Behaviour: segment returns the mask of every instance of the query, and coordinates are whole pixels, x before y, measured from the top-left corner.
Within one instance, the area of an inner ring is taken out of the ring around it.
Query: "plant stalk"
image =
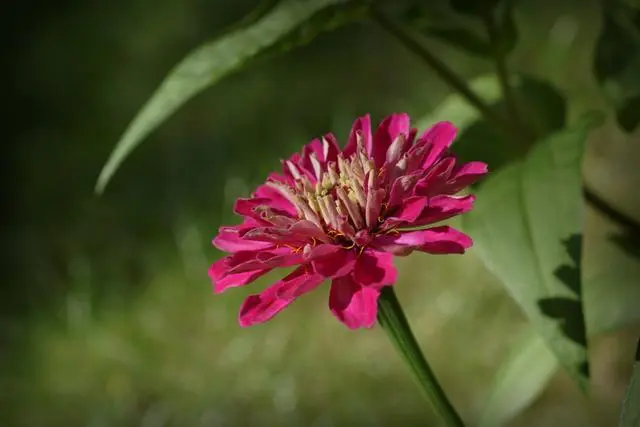
[[[421,389],[437,414],[445,423],[446,427],[464,427],[463,421],[448,399],[423,354],[411,330],[403,310],[396,296],[392,286],[383,287],[378,303],[378,320],[396,349],[403,358],[411,370]]]

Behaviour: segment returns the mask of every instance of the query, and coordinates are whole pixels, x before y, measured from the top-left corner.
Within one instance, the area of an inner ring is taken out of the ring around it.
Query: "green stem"
[[[372,8],[371,15],[376,22],[384,29],[395,37],[408,49],[418,56],[435,71],[437,75],[453,89],[461,95],[485,117],[489,122],[494,124],[497,128],[505,131],[512,137],[517,137],[518,133],[518,129],[514,127],[514,124],[507,121],[497,114],[474,92],[470,88],[465,81],[454,72],[442,61],[422,44],[402,26],[391,19],[375,8]]]
[[[446,396],[423,354],[411,330],[405,315],[392,287],[384,287],[378,302],[378,320],[396,349],[403,357],[433,408],[448,427],[464,427],[464,423]]]

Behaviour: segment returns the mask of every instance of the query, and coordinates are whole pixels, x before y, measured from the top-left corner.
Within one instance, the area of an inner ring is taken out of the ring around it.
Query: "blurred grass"
[[[208,245],[219,224],[234,222],[229,209],[234,197],[245,195],[286,155],[312,137],[332,129],[343,141],[353,117],[368,111],[376,118],[399,109],[419,117],[438,105],[448,90],[417,60],[374,27],[362,24],[323,36],[306,48],[235,75],[191,102],[133,155],[100,200],[91,194],[96,175],[118,135],[170,66],[223,25],[237,20],[254,2],[140,2],[119,7],[76,3],[25,36],[24,49],[15,66],[19,79],[12,91],[18,110],[29,114],[29,126],[16,123],[11,181],[20,190],[14,195],[8,259],[13,263],[2,324],[8,350],[2,354],[4,373],[0,376],[3,425],[29,426],[184,425],[423,425],[430,412],[381,330],[349,332],[328,313],[326,287],[301,299],[268,324],[245,330],[236,325],[237,310],[246,292],[255,292],[261,285],[213,297],[205,270],[219,254]],[[399,296],[429,358],[466,420],[477,420],[496,369],[525,324],[522,315],[471,252],[463,257],[414,256],[400,260]],[[519,6],[517,20],[522,30],[520,46],[514,56],[515,67],[552,78],[571,98],[573,111],[603,104],[586,68],[599,21],[597,3],[564,0],[544,3],[526,0]],[[587,403],[560,372],[540,400],[510,425],[516,426],[613,425],[626,383],[626,337],[639,330],[635,328],[593,339],[594,403]],[[433,43],[433,47],[468,78],[487,71],[491,66]],[[622,151],[616,157],[596,156],[586,160],[610,171]],[[616,131],[611,129],[591,146],[602,147]]]

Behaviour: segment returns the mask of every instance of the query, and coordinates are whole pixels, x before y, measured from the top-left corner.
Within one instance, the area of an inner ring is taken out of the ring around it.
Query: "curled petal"
[[[241,227],[220,227],[218,235],[213,240],[213,245],[219,249],[226,252],[253,251],[269,248],[274,244],[267,242],[246,240],[239,235],[243,230]]]
[[[245,251],[237,252],[223,259],[227,268],[226,274],[233,274],[250,271],[266,269],[271,269],[277,267],[286,267],[302,263],[303,259],[302,253],[292,250],[288,247],[281,247],[267,250],[255,251]]]
[[[333,280],[331,286],[329,300],[329,306],[331,311],[335,317],[351,329],[364,328],[371,328],[375,323],[377,315],[377,303],[380,292],[377,288],[364,286],[353,280],[351,276],[347,275]]]
[[[444,190],[448,194],[454,194],[478,181],[488,173],[488,165],[483,162],[474,161],[472,162],[466,163],[453,171],[452,176],[448,182]]]
[[[354,280],[361,285],[378,289],[387,286],[393,285],[397,279],[397,271],[393,264],[393,254],[367,249],[359,256],[352,275]]]
[[[267,205],[279,211],[286,212],[290,216],[295,217],[297,213],[295,206],[278,190],[274,186],[263,184],[256,189],[254,196],[260,199],[265,199],[269,201]]]
[[[343,155],[347,157],[355,153],[357,148],[357,143],[358,139],[362,140],[363,145],[366,149],[368,153],[370,152],[372,143],[371,126],[370,115],[368,114],[357,119],[354,123],[349,136],[348,142],[343,151]]]
[[[432,167],[416,184],[414,190],[414,195],[427,196],[431,196],[444,193],[442,192],[447,186],[455,166],[456,159],[452,156],[448,156],[436,162]]]
[[[448,226],[443,226],[422,230],[401,232],[397,234],[390,234],[378,237],[372,242],[371,247],[397,255],[402,256],[407,255],[413,251],[416,250],[433,254],[461,254],[472,245],[472,241],[470,237],[463,233]]]
[[[324,279],[321,275],[315,274],[309,274],[309,270],[306,266],[302,266],[297,269],[259,294],[249,296],[241,306],[239,316],[239,322],[242,327],[246,327],[261,323],[269,320],[295,300],[299,296],[312,290],[321,283]]]
[[[471,210],[475,199],[475,195],[458,196],[440,195],[428,198],[428,203],[424,210],[421,212],[420,216],[410,223],[399,225],[402,227],[416,227],[428,225],[445,220],[457,215],[462,214]]]
[[[387,152],[394,141],[401,136],[405,139],[409,136],[410,128],[410,119],[408,115],[404,113],[399,113],[390,115],[383,120],[378,127],[373,137],[373,143],[372,150],[367,152],[374,160],[375,166],[379,168],[384,164],[387,158]],[[398,153],[402,154],[407,147],[403,140],[401,149]]]
[[[225,261],[224,257],[213,264],[209,269],[209,276],[213,284],[213,289],[215,293],[219,293],[224,292],[227,288],[242,286],[252,282],[261,276],[272,270],[270,269],[263,269],[243,272],[235,274],[228,274],[226,265],[224,265]]]
[[[423,146],[427,149],[425,155],[421,168],[426,169],[432,166],[452,144],[457,134],[457,129],[451,122],[440,122],[437,123],[422,134],[417,140],[416,145]]]
[[[387,218],[383,224],[382,229],[389,229],[401,226],[408,226],[415,223],[422,214],[428,205],[429,198],[413,196],[404,200],[400,206],[396,209],[394,213]]]

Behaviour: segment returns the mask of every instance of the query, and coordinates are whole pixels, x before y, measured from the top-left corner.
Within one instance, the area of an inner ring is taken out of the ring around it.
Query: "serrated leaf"
[[[552,135],[535,145],[524,160],[509,165],[490,176],[478,190],[475,209],[463,218],[464,229],[474,238],[476,254],[481,258],[487,267],[503,284],[553,351],[561,364],[583,390],[588,387],[588,367],[585,322],[583,312],[580,266],[583,206],[580,175],[583,149],[589,130],[601,119],[600,115],[589,115],[572,127]]]
[[[623,404],[619,427],[640,427],[640,339],[637,346],[637,347],[632,375]]]
[[[479,427],[499,427],[512,418],[525,408],[541,394],[558,367],[558,362],[555,356],[548,347],[544,339],[532,328],[527,328],[521,338],[517,341],[512,350],[500,367],[496,375],[487,400],[480,418]]]
[[[96,185],[96,192],[102,192],[113,174],[134,148],[166,119],[191,98],[219,80],[237,69],[246,61],[277,43],[324,8],[341,3],[345,3],[349,0],[284,0],[278,4],[252,26],[234,31],[198,48],[190,54],[172,70],[126,129],[101,172]]]

